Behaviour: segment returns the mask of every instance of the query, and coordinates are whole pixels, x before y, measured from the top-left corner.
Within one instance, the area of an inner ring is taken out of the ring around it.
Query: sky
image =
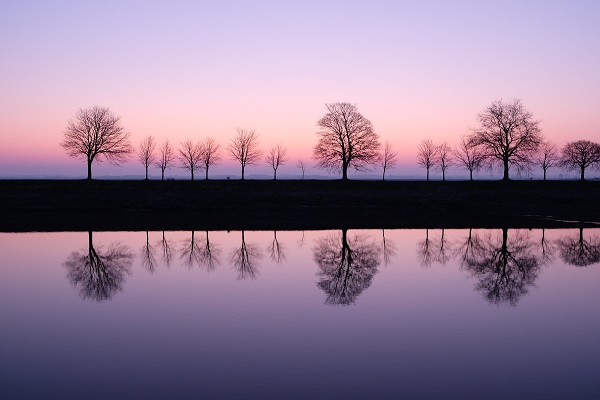
[[[82,177],[87,173],[84,160],[69,158],[60,145],[66,125],[78,109],[96,105],[110,108],[121,120],[135,147],[148,135],[177,145],[186,139],[201,140],[210,135],[222,145],[222,163],[214,168],[214,174],[239,176],[239,166],[229,159],[224,149],[238,128],[257,130],[264,151],[279,143],[287,147],[290,161],[279,169],[278,175],[298,174],[297,160],[307,161],[309,174],[325,174],[313,167],[312,150],[317,141],[317,122],[326,112],[325,104],[338,101],[356,104],[360,113],[370,120],[382,141],[389,141],[399,154],[399,165],[388,173],[400,176],[425,175],[415,162],[418,143],[425,138],[454,145],[476,125],[476,115],[495,100],[519,99],[541,124],[543,134],[561,147],[568,141],[579,139],[600,141],[600,54],[598,47],[600,36],[600,1],[311,1],[52,1],[2,0],[0,6],[0,176],[49,176]],[[119,167],[104,163],[94,165],[94,175],[143,175],[143,166],[135,158]],[[246,175],[271,173],[270,167],[265,163],[247,168]],[[185,176],[185,171],[177,167],[166,174]],[[150,175],[160,176],[160,170],[153,168]],[[456,168],[449,175],[464,173]]]

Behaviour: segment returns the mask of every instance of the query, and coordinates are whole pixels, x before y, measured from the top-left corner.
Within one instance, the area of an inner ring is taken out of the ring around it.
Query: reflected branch
[[[558,240],[557,245],[559,249],[561,259],[566,263],[574,266],[581,267],[592,265],[600,262],[600,236],[593,236],[587,240],[584,239],[583,232],[583,228],[580,228],[579,233],[576,237],[563,237]]]
[[[238,279],[256,279],[258,271],[256,263],[262,259],[263,255],[259,247],[254,244],[246,244],[244,231],[241,231],[241,243],[240,248],[233,250],[231,254],[230,259],[234,269],[238,272]]]
[[[150,232],[146,231],[146,241],[144,246],[142,247],[140,252],[142,265],[148,272],[153,273],[155,272],[157,263],[156,254],[156,250],[153,246],[149,244],[149,233]]]
[[[272,243],[267,247],[271,260],[278,264],[280,264],[286,260],[285,247],[282,243],[280,243],[277,237],[277,231],[273,231],[274,237]]]

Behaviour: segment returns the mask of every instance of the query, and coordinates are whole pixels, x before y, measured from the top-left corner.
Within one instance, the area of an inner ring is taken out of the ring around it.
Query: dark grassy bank
[[[478,181],[474,182],[372,181],[148,181],[64,181],[42,180],[0,180],[0,231],[107,230],[277,229],[376,228],[473,227],[545,227],[578,226],[580,222],[600,222],[600,182],[556,181]]]

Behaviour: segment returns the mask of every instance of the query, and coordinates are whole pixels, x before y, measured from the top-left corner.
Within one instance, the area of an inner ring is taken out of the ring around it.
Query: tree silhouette
[[[339,233],[333,233],[317,241],[317,245],[313,250],[313,257],[320,269],[318,273],[319,279],[318,286],[327,294],[326,304],[343,305],[354,304],[359,295],[370,285],[380,263],[380,249],[378,245],[363,236],[356,235],[349,239],[346,228]]]
[[[487,300],[492,304],[508,303],[515,306],[523,295],[528,294],[528,288],[533,285],[541,267],[541,262],[532,250],[536,247],[526,232],[518,231],[508,239],[508,228],[503,228],[501,236],[493,235],[489,232],[487,236],[474,241],[478,244],[472,247],[472,254],[463,259],[463,267],[479,280],[475,290],[482,292]]]
[[[259,247],[254,244],[246,244],[244,231],[241,231],[241,244],[239,248],[233,250],[231,254],[230,259],[234,269],[238,272],[238,279],[254,279],[257,277],[258,271],[256,263],[262,259],[263,255]]]
[[[198,143],[195,144],[189,139],[181,143],[181,147],[179,150],[179,158],[182,168],[187,169],[191,174],[191,180],[194,181],[194,172],[201,169],[203,165],[202,165],[201,161],[202,153],[202,146]]]
[[[191,240],[185,241],[181,249],[181,258],[185,266],[192,268],[195,266],[203,267],[208,271],[213,271],[220,263],[220,258],[221,250],[215,245],[210,242],[209,237],[209,232],[206,231],[205,241],[201,241],[195,238],[195,232],[191,231]]]
[[[459,265],[463,268],[476,261],[476,258],[481,251],[480,249],[482,245],[478,235],[473,235],[472,229],[469,230],[467,237],[461,242],[454,246],[454,251],[453,255],[459,259]]]
[[[451,259],[452,250],[445,237],[445,230],[442,228],[440,238],[429,239],[429,229],[426,229],[426,236],[424,240],[417,243],[417,258],[421,265],[425,267],[431,267],[434,263],[438,263],[444,265]]]
[[[148,180],[148,172],[149,166],[156,162],[156,153],[155,155],[156,147],[156,142],[152,136],[149,136],[141,141],[138,153],[138,158],[140,162],[141,162],[145,169],[145,180]]]
[[[559,154],[556,145],[548,141],[543,141],[541,145],[536,159],[536,163],[542,168],[543,172],[543,180],[546,181],[547,171],[548,169],[558,164],[559,160]]]
[[[149,233],[150,232],[146,231],[146,241],[140,252],[142,266],[151,273],[155,273],[157,263],[156,252],[156,248],[149,244]]]
[[[208,137],[200,145],[200,160],[205,170],[205,180],[208,180],[210,167],[217,164],[220,160],[220,156],[219,152],[220,146],[214,138]]]
[[[532,114],[526,110],[519,100],[504,102],[500,100],[494,102],[478,115],[477,119],[480,126],[475,130],[470,140],[484,150],[488,161],[500,163],[503,167],[503,180],[509,180],[509,167],[514,166],[520,171],[529,169],[531,163],[543,140],[538,121],[534,120]]]
[[[299,160],[297,164],[297,167],[301,169],[302,174],[302,178],[300,179],[304,180],[305,172],[306,165],[304,161],[300,160]]]
[[[160,248],[163,261],[166,266],[170,267],[173,257],[173,256],[176,251],[175,245],[172,241],[165,238],[165,233],[163,230],[161,239],[157,242],[156,246]]]
[[[277,169],[286,162],[289,160],[286,155],[287,149],[280,144],[279,145],[272,147],[266,157],[266,162],[273,168],[274,174],[274,180],[276,180]]]
[[[385,180],[385,175],[387,170],[393,168],[397,164],[397,160],[398,152],[394,151],[392,145],[386,141],[383,148],[382,154],[380,160],[381,160],[381,164],[383,171],[382,176],[382,180]]]
[[[579,228],[579,234],[575,237],[563,237],[558,240],[557,244],[561,258],[565,263],[579,267],[589,266],[593,264],[600,263],[600,236],[593,236],[587,240],[584,240],[583,233],[583,228]]]
[[[469,171],[470,179],[473,182],[473,172],[480,170],[486,160],[486,156],[482,149],[474,143],[474,142],[470,137],[462,136],[458,146],[454,151],[454,158]]]
[[[556,249],[556,245],[552,241],[548,241],[545,237],[545,230],[546,229],[542,228],[542,233],[540,246],[541,248],[541,262],[544,264],[554,261],[555,256],[554,256]]]
[[[427,177],[427,181],[429,181],[429,176],[430,168],[434,166],[437,162],[438,158],[438,148],[430,139],[424,139],[420,144],[418,148],[417,159],[417,164],[425,168],[426,168]]]
[[[600,165],[600,144],[592,142],[588,140],[577,140],[579,141],[570,142],[565,145],[562,150],[562,155],[560,161],[561,166],[568,170],[580,170],[580,180],[585,180],[585,169],[589,167],[594,167],[598,168]]]
[[[115,115],[108,108],[95,106],[87,109],[79,109],[76,113],[74,118],[68,122],[61,145],[70,157],[77,158],[85,158],[87,162],[87,179],[92,180],[92,163],[105,160],[115,165],[127,160],[132,151],[130,140],[130,134],[124,131],[120,121],[120,117]]]
[[[267,252],[269,253],[271,260],[279,264],[286,260],[286,252],[285,245],[279,242],[277,235],[277,231],[273,231],[274,237],[273,235],[273,240],[267,248]]]
[[[245,180],[245,167],[248,165],[253,165],[258,164],[262,155],[262,152],[259,147],[259,135],[253,130],[248,130],[237,128],[236,130],[237,134],[230,142],[228,148],[229,153],[232,159],[239,162],[241,166],[241,179]]]
[[[453,155],[452,153],[452,149],[446,141],[437,147],[437,153],[438,157],[437,158],[438,168],[442,173],[442,180],[445,181],[445,176],[446,172],[454,163]]]
[[[155,163],[156,166],[161,169],[161,180],[164,180],[165,171],[168,167],[170,169],[173,163],[175,162],[176,158],[172,148],[168,140],[164,140],[166,141],[160,146],[159,151],[158,159]]]
[[[126,275],[129,275],[134,256],[128,247],[119,243],[113,243],[105,250],[101,247],[95,248],[93,244],[93,235],[91,231],[88,234],[88,249],[71,253],[64,265],[67,270],[67,278],[75,288],[79,287],[79,292],[82,298],[103,301],[111,299],[115,293],[121,291]]]
[[[343,180],[348,180],[347,172],[350,167],[358,171],[368,170],[369,166],[378,162],[380,144],[378,140],[378,136],[374,131],[371,122],[359,113],[356,106],[349,103],[332,103],[326,105],[328,113],[317,122],[320,129],[317,133],[319,140],[313,151],[313,158],[317,161],[317,165],[322,168],[337,171],[341,168]]]

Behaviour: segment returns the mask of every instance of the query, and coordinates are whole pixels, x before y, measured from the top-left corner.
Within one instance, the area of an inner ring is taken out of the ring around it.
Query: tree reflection
[[[271,260],[278,264],[280,264],[286,260],[286,252],[285,245],[279,242],[277,235],[277,231],[273,231],[274,236],[271,244],[267,247]]]
[[[391,240],[386,238],[385,233],[385,229],[382,229],[382,248],[383,262],[384,266],[388,266],[392,258],[396,256],[397,249],[395,243]]]
[[[492,304],[509,303],[515,306],[522,296],[528,293],[529,286],[533,285],[541,266],[539,259],[534,254],[535,245],[530,239],[527,233],[522,231],[517,231],[508,239],[508,229],[503,228],[501,237],[488,233],[486,237],[473,239],[467,256],[463,258],[463,266],[479,280],[476,289],[482,292],[487,300]]]
[[[189,268],[196,266],[202,267],[209,271],[213,271],[220,263],[220,258],[221,250],[215,245],[210,242],[208,230],[206,231],[206,235],[203,241],[196,239],[195,235],[195,231],[192,231],[190,240],[184,242],[181,251],[181,257],[183,264]]]
[[[79,287],[79,292],[82,298],[100,301],[109,300],[116,292],[121,291],[126,275],[129,275],[134,256],[130,249],[126,246],[120,243],[113,243],[105,250],[101,247],[95,248],[93,244],[92,231],[88,232],[88,249],[71,253],[67,260],[64,264],[67,269],[67,277],[74,287]]]
[[[164,264],[168,267],[170,267],[173,257],[173,256],[176,251],[175,245],[172,241],[165,238],[165,233],[163,230],[161,239],[157,242],[156,246],[160,248]]]
[[[597,235],[585,240],[583,236],[583,228],[580,227],[579,234],[574,237],[563,237],[559,239],[557,243],[561,258],[565,263],[579,267],[589,266],[600,262],[600,237]]]
[[[474,261],[476,256],[480,250],[481,245],[479,237],[477,235],[473,235],[472,230],[473,229],[469,229],[468,237],[463,241],[457,244],[454,250],[454,256],[458,258],[460,265],[463,267]]]
[[[238,274],[238,279],[255,279],[258,273],[257,266],[257,262],[262,259],[263,255],[258,245],[246,243],[245,238],[244,231],[241,231],[241,244],[239,248],[232,251],[230,258],[231,263]]]
[[[417,243],[417,258],[421,265],[425,267],[431,267],[434,263],[438,263],[444,265],[451,259],[452,250],[445,236],[445,230],[441,229],[441,237],[439,238],[430,239],[429,234],[429,229],[426,229],[426,235],[425,239]]]
[[[156,248],[149,244],[149,233],[150,232],[146,231],[146,241],[144,246],[140,249],[141,260],[142,266],[151,273],[155,272],[157,263]]]
[[[313,257],[320,269],[318,286],[327,294],[326,303],[346,305],[353,304],[362,292],[369,287],[380,263],[380,247],[366,237],[357,235],[348,240],[347,230],[343,229],[341,233],[334,233],[317,241],[317,244],[313,251]]]
[[[556,245],[551,241],[547,240],[545,237],[545,230],[546,229],[542,228],[541,247],[541,260],[543,264],[545,264],[553,262],[555,258]]]

